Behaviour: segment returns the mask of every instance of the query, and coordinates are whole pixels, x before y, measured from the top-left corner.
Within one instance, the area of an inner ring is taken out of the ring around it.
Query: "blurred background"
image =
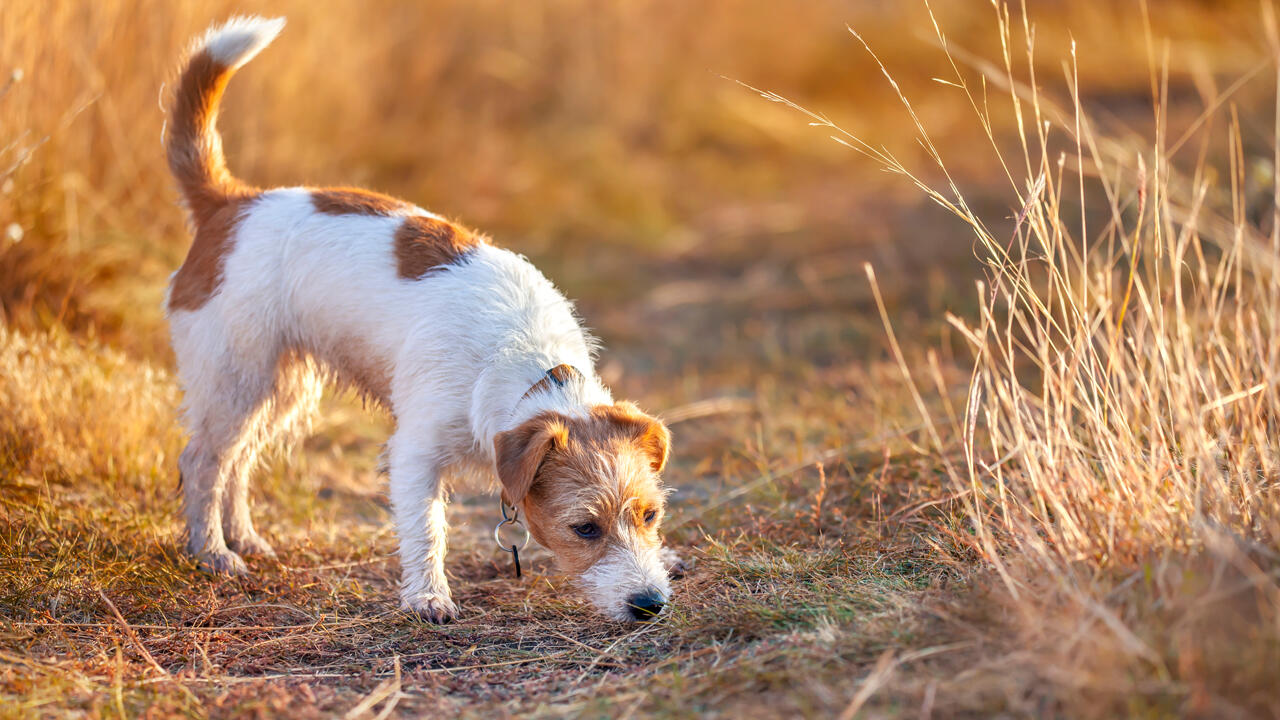
[[[947,66],[923,3],[843,0],[704,2],[349,2],[53,2],[10,0],[0,12],[0,315],[17,328],[62,325],[143,358],[169,361],[160,303],[168,275],[180,264],[189,242],[161,150],[162,110],[180,53],[192,36],[232,13],[284,14],[290,22],[280,40],[232,82],[220,122],[232,171],[253,184],[358,184],[401,196],[491,234],[499,243],[526,253],[573,298],[607,343],[606,367],[618,380],[620,356],[632,372],[714,370],[737,376],[793,356],[824,365],[856,354],[879,324],[867,322],[863,261],[874,260],[893,307],[906,320],[966,301],[975,269],[969,232],[908,185],[807,124],[806,118],[737,84],[774,91],[823,114],[933,178],[908,116],[851,27],[870,42],[925,122],[968,198],[996,223],[1015,214],[985,138],[960,90],[932,79]],[[1116,131],[1152,136],[1150,60],[1167,59],[1171,126],[1191,122],[1224,84],[1256,70],[1265,45],[1254,2],[1161,0],[1157,3],[1041,0],[1028,3],[1042,66],[1033,68],[1047,95],[1069,105],[1063,66],[1074,40],[1086,106]],[[990,3],[951,1],[933,7],[957,57],[975,57],[970,76],[1003,54]],[[1232,99],[1265,108],[1267,82],[1253,82]],[[1246,142],[1270,143],[1267,127],[1251,127],[1245,112]]]
[[[1156,271],[1165,233],[1203,231],[1211,262],[1248,248],[1246,284],[1187,283],[1197,324],[1137,346],[1205,348],[1181,387],[1164,375],[1143,415],[1100,414],[1126,443],[1014,440],[1019,463],[1055,481],[1029,485],[1098,500],[1076,516],[1097,522],[1087,540],[1143,525],[1159,509],[1200,507],[1200,498],[1172,500],[1163,472],[1178,465],[1198,493],[1202,476],[1189,447],[1214,464],[1222,457],[1200,414],[1249,398],[1257,448],[1274,438],[1275,390],[1257,353],[1280,356],[1216,302],[1243,288],[1264,296],[1275,183],[1275,13],[1255,0],[933,0],[924,0],[315,1],[3,0],[0,16],[0,716],[79,708],[104,716],[149,712],[238,716],[312,706],[345,713],[404,671],[407,714],[470,706],[486,719],[539,707],[613,717],[635,709],[681,715],[735,701],[744,714],[851,716],[898,659],[915,663],[882,693],[887,714],[939,707],[939,715],[1178,716],[1276,715],[1275,548],[1250,572],[1272,584],[1254,605],[1217,586],[1236,576],[1177,558],[1182,529],[1135,552],[1069,557],[1077,582],[1023,568],[1024,594],[1002,593],[979,557],[1026,561],[1064,511],[1030,503],[1032,553],[976,547],[973,518],[961,510],[971,486],[953,467],[1012,472],[1014,454],[965,444],[965,402],[975,364],[945,316],[978,317],[984,271],[971,227],[815,121],[824,117],[967,204],[999,253],[1012,231],[1041,149],[1018,139],[1056,118],[1048,149],[1054,225],[1041,224],[1032,254],[1082,217],[1108,253],[1099,285]],[[675,434],[667,539],[699,567],[679,585],[671,620],[636,643],[590,617],[536,548],[520,582],[486,536],[495,515],[490,498],[464,495],[451,508],[449,572],[466,618],[448,629],[426,628],[395,613],[398,562],[377,461],[390,419],[338,396],[300,453],[274,455],[254,491],[259,526],[282,553],[247,580],[204,577],[183,554],[175,461],[184,443],[161,299],[190,242],[161,145],[166,101],[189,39],[236,12],[288,17],[285,33],[231,81],[219,122],[231,171],[253,185],[360,185],[398,196],[480,230],[527,256],[568,294],[604,343],[599,370],[617,393],[665,415]],[[1140,465],[1154,445],[1126,421],[1158,435],[1179,386],[1188,434],[1165,441],[1166,465],[1133,471],[1150,498],[1117,512],[1110,471],[1094,462],[1098,446]],[[1071,108],[1078,100],[1105,162],[1084,168],[1089,190],[1074,191]],[[1016,361],[1030,389],[1006,405],[1017,431],[1037,418],[1036,352],[1059,352],[1053,336]],[[1118,291],[1074,319],[1079,349],[1092,349]],[[892,357],[863,264],[873,265],[905,359]],[[1241,453],[1241,506],[1276,495]],[[1165,326],[1128,319],[1120,309],[1111,351]],[[1248,510],[1226,502],[1242,537],[1280,537]],[[1047,446],[1072,449],[1091,482],[1071,486]],[[1073,419],[1095,419],[1096,390],[1070,379]],[[1245,303],[1252,321],[1280,316],[1270,303]],[[1162,197],[1141,213],[1149,168]],[[1145,384],[1154,363],[1127,366],[1134,387]],[[931,440],[920,410],[926,405],[946,437]],[[818,114],[810,117],[751,88],[776,93]],[[1012,103],[1033,81],[1039,105]],[[909,365],[927,397],[902,382]],[[1110,364],[1092,382],[1120,381]]]

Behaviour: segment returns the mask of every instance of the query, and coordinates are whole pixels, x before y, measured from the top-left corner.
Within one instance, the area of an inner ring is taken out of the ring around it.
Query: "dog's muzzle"
[[[656,590],[651,590],[634,596],[627,601],[628,609],[634,619],[642,622],[651,620],[657,617],[665,605],[665,601],[662,595]]]

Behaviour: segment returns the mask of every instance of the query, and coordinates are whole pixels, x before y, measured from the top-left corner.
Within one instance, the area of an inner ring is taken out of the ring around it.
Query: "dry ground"
[[[1076,149],[1068,131],[1022,157],[1003,69],[999,10],[984,2],[937,3],[954,68],[925,5],[822,2],[744,2],[337,4],[284,3],[18,2],[0,7],[0,160],[0,716],[689,716],[1280,716],[1280,542],[1276,491],[1275,278],[1266,241],[1272,231],[1274,58],[1266,9],[1251,3],[1029,3],[1039,54],[1031,65],[1010,49],[1018,80],[1036,71],[1044,105],[1024,96],[1024,135],[1035,138],[1038,115],[1070,131],[1074,97],[1087,107],[1100,150]],[[314,437],[270,460],[255,491],[257,523],[281,553],[241,580],[203,576],[181,552],[175,461],[183,442],[159,302],[187,244],[160,152],[157,97],[184,39],[234,10],[288,14],[282,39],[233,81],[223,122],[232,169],[257,183],[364,183],[456,216],[526,253],[567,291],[606,344],[600,369],[621,395],[664,414],[676,437],[667,537],[694,565],[662,622],[633,628],[598,620],[537,550],[520,581],[488,537],[498,509],[489,494],[459,488],[448,567],[464,618],[448,627],[425,626],[396,612],[394,539],[376,460],[389,420],[334,396]],[[855,140],[719,76],[795,98],[914,170],[927,186],[958,185],[968,203],[951,214],[875,161],[827,139]],[[947,158],[945,176],[889,83],[845,23],[870,42]],[[958,78],[990,113],[992,145],[1018,159],[1006,180]],[[1082,220],[1107,253],[1079,262],[1071,234]],[[1071,169],[1083,166],[1090,185],[1077,194]],[[1018,6],[1008,38],[1024,43]]]

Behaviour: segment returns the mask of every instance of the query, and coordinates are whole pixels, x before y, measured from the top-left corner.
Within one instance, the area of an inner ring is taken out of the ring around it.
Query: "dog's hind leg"
[[[219,385],[226,392],[196,404],[189,400],[186,412],[191,438],[179,460],[184,498],[184,510],[187,527],[187,548],[205,570],[219,573],[240,574],[248,571],[243,560],[227,546],[224,534],[222,512],[230,478],[240,470],[236,461],[244,452],[244,443],[252,441],[251,424],[257,408],[265,399],[266,388],[240,385],[241,378],[228,377]]]
[[[259,454],[271,443],[292,440],[307,429],[323,392],[323,381],[312,361],[302,358],[289,358],[279,364],[272,392],[256,409],[234,457],[230,459],[225,491],[222,500],[222,524],[225,541],[229,549],[242,555],[274,557],[275,553],[270,544],[257,533],[252,521],[249,500],[249,492],[252,476],[258,465]]]
[[[223,334],[211,330],[208,323],[197,324],[194,317],[178,317],[171,320],[179,373],[184,390],[183,417],[191,439],[179,458],[187,533],[187,549],[207,571],[240,575],[248,570],[242,558],[227,546],[223,523],[223,510],[231,477],[240,472],[246,447],[258,441],[259,428],[254,427],[260,410],[272,393],[278,351],[265,346],[254,354],[233,350]]]

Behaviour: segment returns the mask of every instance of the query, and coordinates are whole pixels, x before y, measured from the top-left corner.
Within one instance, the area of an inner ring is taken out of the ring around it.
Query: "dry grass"
[[[1021,681],[1081,694],[1080,711],[1275,715],[1280,709],[1271,671],[1280,660],[1280,489],[1276,485],[1280,299],[1276,260],[1280,255],[1280,196],[1272,175],[1250,188],[1244,136],[1231,92],[1214,96],[1181,137],[1169,134],[1168,46],[1161,64],[1151,28],[1146,29],[1155,131],[1153,146],[1143,147],[1101,135],[1099,121],[1083,108],[1075,50],[1063,65],[1069,106],[1056,105],[1037,83],[1018,79],[1019,67],[1034,67],[1036,33],[999,5],[994,14],[1006,50],[1003,65],[963,70],[939,23],[933,25],[953,70],[940,80],[971,106],[982,129],[1000,127],[996,112],[1013,115],[1020,152],[1008,153],[988,129],[992,151],[1017,197],[1013,231],[997,234],[957,188],[940,149],[904,94],[899,96],[942,183],[926,180],[893,155],[770,92],[764,98],[789,105],[836,132],[835,139],[903,176],[972,229],[988,271],[977,287],[981,309],[974,320],[947,314],[974,359],[965,407],[930,411],[920,394],[932,368],[913,368],[906,362],[869,265],[868,272],[891,345],[968,526],[968,535],[955,537],[998,574],[998,589],[986,599],[1015,614]],[[1280,32],[1270,5],[1260,15],[1273,59],[1280,58]],[[1175,153],[1190,140],[1201,150],[1189,169],[1176,162]],[[1228,159],[1228,182],[1215,183],[1214,151]],[[985,90],[1004,87],[1008,95],[993,105]],[[949,385],[934,371],[937,391],[946,398]],[[1013,59],[1025,48],[1026,66]]]
[[[0,10],[0,72],[23,71],[0,90],[0,516],[0,716],[662,715],[965,716],[1277,716],[1273,676],[1280,659],[1280,500],[1276,493],[1280,294],[1275,273],[1275,21],[1254,3],[1033,4],[1025,26],[1020,8],[974,3],[894,6],[804,2],[780,20],[773,3],[408,3],[235,5],[236,10],[288,14],[290,30],[232,85],[223,124],[233,169],[256,182],[352,182],[402,194],[493,232],[549,269],[607,341],[601,370],[622,392],[672,417],[677,441],[668,537],[697,563],[664,622],[636,629],[595,620],[539,552],[519,582],[484,536],[495,514],[488,497],[459,493],[449,567],[465,618],[445,629],[419,625],[396,612],[394,539],[374,462],[388,421],[334,397],[314,438],[270,461],[255,492],[260,525],[282,554],[243,580],[205,577],[180,553],[175,454],[182,444],[159,304],[164,282],[187,246],[160,152],[160,88],[182,43],[232,4],[7,2]],[[720,75],[779,92],[764,102]],[[815,133],[794,112],[822,107]],[[832,150],[827,134],[870,157]]]
[[[118,352],[78,345],[60,336],[7,335],[2,389],[7,409],[27,409],[4,428],[6,478],[0,541],[6,702],[12,713],[81,710],[103,714],[173,711],[224,715],[301,703],[323,712],[348,710],[400,668],[400,710],[602,707],[601,702],[682,707],[690,687],[720,693],[720,672],[751,673],[753,681],[772,686],[790,676],[787,659],[812,650],[834,658],[884,644],[878,636],[924,622],[913,601],[931,581],[954,571],[903,543],[879,551],[853,465],[831,463],[823,473],[831,489],[814,505],[808,462],[784,467],[762,453],[724,463],[725,475],[769,478],[768,511],[687,507],[673,519],[699,568],[681,584],[682,604],[667,622],[638,630],[598,620],[565,589],[539,553],[524,581],[513,580],[505,560],[483,540],[492,512],[489,502],[466,500],[453,511],[464,523],[449,564],[467,620],[441,629],[404,618],[396,611],[394,541],[382,496],[330,474],[330,461],[314,446],[301,467],[272,468],[266,528],[284,548],[279,564],[260,565],[251,580],[222,580],[203,576],[180,552],[177,492],[170,469],[180,440],[172,422],[175,386],[165,372],[122,364]],[[745,431],[750,421],[703,418],[719,434]],[[136,421],[137,438],[118,436],[124,407]],[[853,453],[875,466],[876,453]],[[814,397],[811,410],[831,413]],[[49,394],[76,398],[67,405]]]

